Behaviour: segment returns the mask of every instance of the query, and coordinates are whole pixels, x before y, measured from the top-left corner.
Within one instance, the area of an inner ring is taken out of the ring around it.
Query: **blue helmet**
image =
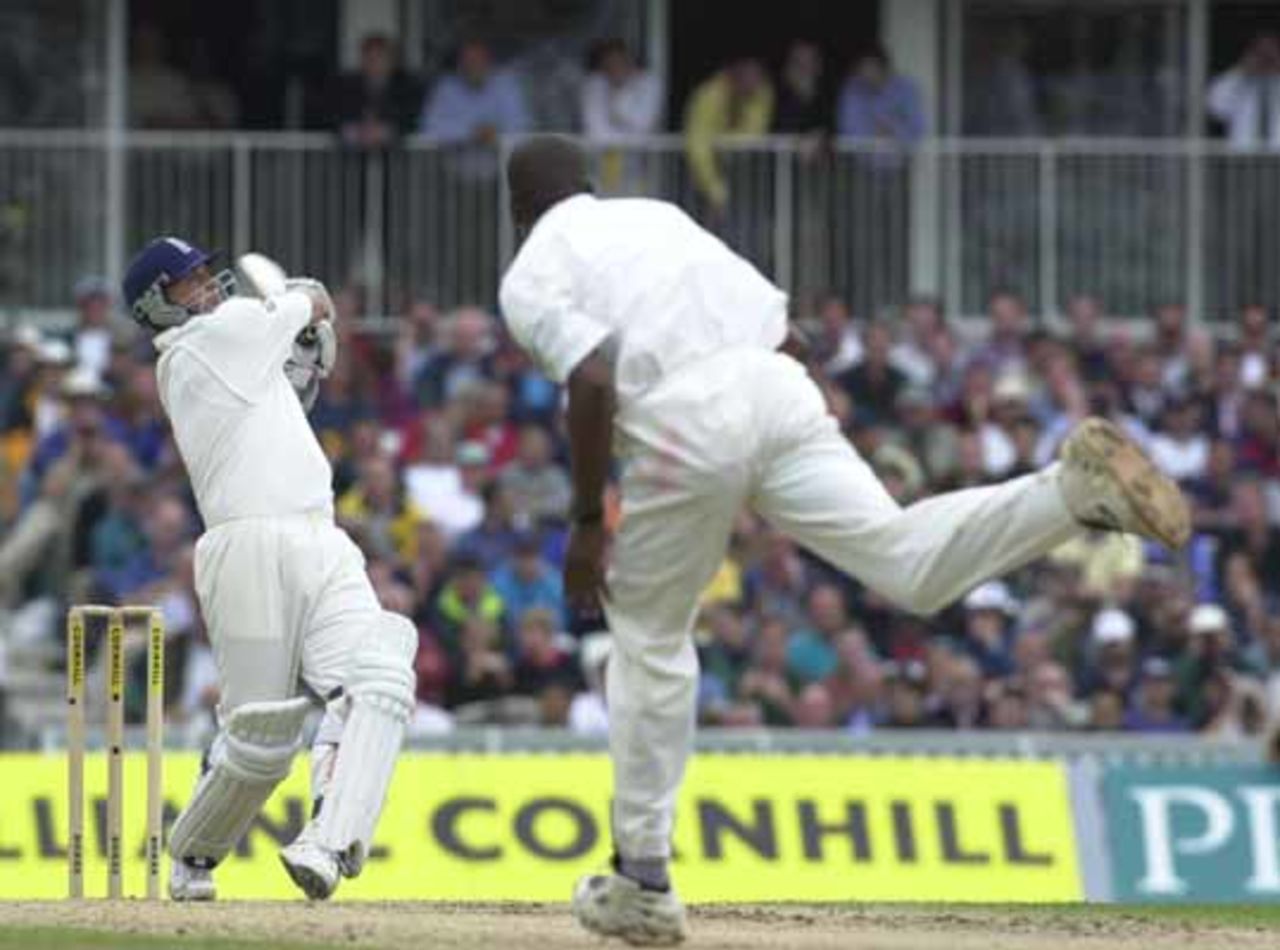
[[[198,311],[170,301],[165,292],[168,285],[189,275],[198,268],[209,263],[215,256],[177,237],[168,236],[153,239],[130,261],[122,286],[125,302],[133,319],[154,332],[182,324]],[[215,278],[218,301],[234,291],[234,276],[228,271],[221,271]]]

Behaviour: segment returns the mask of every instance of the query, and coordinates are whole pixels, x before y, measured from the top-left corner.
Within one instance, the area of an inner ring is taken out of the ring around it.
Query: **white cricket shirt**
[[[282,370],[296,336],[310,321],[313,305],[307,295],[294,290],[265,301],[233,296],[213,311],[159,334],[154,342],[161,354],[157,369],[160,397],[169,418],[207,528],[237,518],[285,515],[332,509],[331,469],[298,399]]]
[[[557,203],[539,219],[504,276],[500,292],[501,311],[513,336],[552,380],[563,383],[575,366],[602,343],[613,362],[620,408],[626,407],[669,374],[702,358],[733,348],[776,349],[786,336],[786,295],[723,243],[673,204],[649,199],[600,199],[585,193]]]

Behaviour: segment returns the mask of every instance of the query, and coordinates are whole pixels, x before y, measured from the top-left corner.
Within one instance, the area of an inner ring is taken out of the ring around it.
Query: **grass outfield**
[[[306,905],[302,903],[232,903],[189,905],[94,901],[90,902],[0,903],[0,950],[83,950],[179,947],[185,950],[305,950],[336,946],[422,950],[439,947],[478,950],[529,946],[601,948],[601,941],[578,930],[563,907],[542,905],[471,905],[416,903]],[[1055,948],[1149,947],[1157,941],[1209,950],[1274,947],[1280,943],[1280,906],[993,905],[723,905],[695,907],[690,914],[690,943],[694,948],[756,948],[916,950],[1044,950]]]

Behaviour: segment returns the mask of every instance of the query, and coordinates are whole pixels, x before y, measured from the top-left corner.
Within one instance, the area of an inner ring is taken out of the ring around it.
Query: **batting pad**
[[[333,775],[315,823],[320,844],[342,855],[344,873],[351,878],[360,872],[384,804],[402,742],[405,728],[413,710],[415,681],[411,663],[417,643],[417,632],[411,622],[401,616],[384,611],[377,626],[365,636],[355,651],[345,689],[351,705],[338,747]]]
[[[289,773],[292,760],[299,747],[303,723],[312,703],[305,696],[285,701],[247,703],[233,710],[210,750],[208,770],[201,776],[192,799],[174,823],[170,833],[169,848],[172,858],[213,868],[236,846],[278,783]]]

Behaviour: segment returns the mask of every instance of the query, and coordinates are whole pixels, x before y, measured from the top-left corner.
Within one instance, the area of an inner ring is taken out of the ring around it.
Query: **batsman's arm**
[[[576,524],[597,523],[603,520],[605,491],[611,465],[615,406],[615,387],[612,367],[598,347],[580,362],[569,375],[567,381],[568,402],[566,415],[570,447],[571,474],[573,489],[571,517]]]

